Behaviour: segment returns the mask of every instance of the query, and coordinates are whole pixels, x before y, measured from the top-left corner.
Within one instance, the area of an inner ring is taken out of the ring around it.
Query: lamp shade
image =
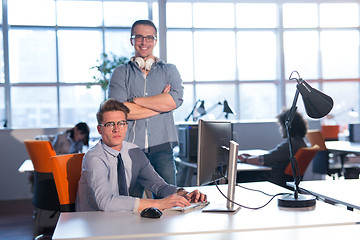
[[[329,96],[313,88],[305,81],[300,78],[298,81],[297,88],[302,96],[306,112],[309,117],[317,119],[325,116],[332,110],[334,103],[333,104],[333,99]]]
[[[205,115],[206,113],[205,107],[204,104],[204,100],[202,100],[200,106],[196,109],[197,111],[200,115],[201,116]]]

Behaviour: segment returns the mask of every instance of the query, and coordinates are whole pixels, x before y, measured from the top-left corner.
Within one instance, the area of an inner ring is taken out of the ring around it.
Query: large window
[[[171,0],[163,1],[149,0],[138,1],[106,0],[3,0],[3,9],[0,13],[6,17],[0,22],[3,30],[0,39],[1,47],[0,80],[0,124],[7,120],[10,127],[40,127],[71,126],[80,121],[85,121],[94,128],[96,124],[95,113],[104,96],[100,86],[87,87],[95,73],[93,67],[103,52],[110,53],[130,58],[134,52],[129,40],[130,27],[136,19],[153,19],[161,36],[155,51],[155,56],[162,56],[167,62],[176,64],[184,82],[184,104],[175,111],[175,121],[183,121],[198,100],[204,100],[207,113],[205,119],[224,119],[223,104],[226,99],[236,115],[230,114],[229,120],[252,120],[273,119],[284,106],[290,107],[296,90],[296,82],[287,80],[294,69],[314,87],[333,97],[335,104],[333,112],[336,121],[343,123],[360,120],[348,111],[359,112],[360,53],[359,44],[360,9],[358,1],[351,2],[314,0],[310,1],[255,1],[229,0],[189,1]],[[300,97],[298,103],[299,110],[306,114]]]
[[[72,126],[80,121],[86,121],[95,131],[96,121],[95,114],[99,105],[104,98],[104,94],[99,86],[95,85],[89,88],[88,83],[93,81],[93,76],[97,73],[91,67],[96,65],[103,52],[114,53],[123,56],[130,57],[132,52],[129,40],[129,33],[131,25],[136,19],[146,19],[150,18],[149,10],[154,4],[148,1],[110,1],[48,0],[13,0],[7,1],[7,23],[3,26],[7,30],[8,38],[7,42],[9,57],[3,59],[9,70],[7,84],[1,71],[0,88],[0,119],[11,119],[10,127],[39,127]],[[5,101],[8,97],[11,103],[9,111],[5,111]],[[4,86],[9,86],[8,93],[5,97]],[[6,112],[10,113],[8,117],[4,116]]]
[[[335,104],[332,113],[337,121],[343,124],[358,120],[347,114],[352,108],[359,113],[359,2],[340,3],[313,0],[300,3],[269,1],[221,1],[202,1],[183,4],[178,1],[167,1],[167,60],[176,64],[179,68],[185,83],[187,93],[183,108],[189,112],[198,99],[205,100],[205,108],[211,109],[211,113],[203,118],[221,117],[222,107],[219,103],[226,99],[237,115],[230,115],[230,119],[247,120],[274,118],[283,106],[291,107],[296,89],[296,82],[287,80],[294,69],[314,87],[323,91],[333,97]],[[305,114],[301,97],[298,101],[298,109]],[[177,111],[176,115],[181,119],[187,115],[185,111]]]

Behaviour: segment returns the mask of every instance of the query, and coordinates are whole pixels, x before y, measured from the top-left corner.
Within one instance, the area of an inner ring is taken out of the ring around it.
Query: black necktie
[[[127,186],[125,172],[124,164],[120,153],[117,158],[118,158],[118,169],[117,167],[118,172],[118,176],[119,194],[121,195],[128,196]]]

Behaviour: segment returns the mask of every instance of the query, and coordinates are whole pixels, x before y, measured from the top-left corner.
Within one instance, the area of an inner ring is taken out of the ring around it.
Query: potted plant
[[[92,67],[89,69],[96,69],[99,73],[93,76],[93,78],[95,81],[88,84],[88,87],[91,87],[93,85],[100,85],[104,93],[104,99],[106,99],[106,94],[109,84],[112,73],[115,68],[126,63],[129,59],[125,57],[120,57],[112,53],[110,54],[111,56],[105,53],[103,53],[101,59],[102,60],[97,60],[98,65]]]

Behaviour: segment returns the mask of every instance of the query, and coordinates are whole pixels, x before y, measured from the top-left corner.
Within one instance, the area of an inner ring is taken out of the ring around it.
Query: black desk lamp
[[[278,198],[278,206],[283,207],[296,208],[307,207],[311,207],[315,205],[316,201],[315,197],[307,195],[299,195],[299,187],[300,179],[298,166],[296,158],[293,153],[290,131],[291,125],[297,108],[296,105],[299,93],[302,95],[303,100],[306,112],[309,117],[317,119],[326,116],[331,110],[333,106],[333,102],[332,98],[317,90],[313,88],[306,82],[301,78],[297,71],[293,71],[290,76],[288,80],[292,80],[296,79],[298,83],[297,88],[293,102],[292,106],[289,112],[285,121],[285,125],[289,144],[290,160],[294,181],[294,194],[290,195],[286,195]],[[299,77],[299,79],[291,78],[293,73],[296,73]]]
[[[225,114],[225,118],[228,119],[228,115],[230,114],[234,114],[234,113],[230,107],[226,99],[225,101],[224,99],[223,106],[224,104],[223,111]]]
[[[198,119],[198,117],[200,117],[206,114],[206,112],[204,104],[204,100],[197,100],[192,110],[189,115],[185,118],[185,121],[188,121],[191,116],[193,116],[193,121],[197,121]],[[200,101],[201,103],[200,105],[197,109],[197,106]],[[195,116],[195,112],[199,113]]]

